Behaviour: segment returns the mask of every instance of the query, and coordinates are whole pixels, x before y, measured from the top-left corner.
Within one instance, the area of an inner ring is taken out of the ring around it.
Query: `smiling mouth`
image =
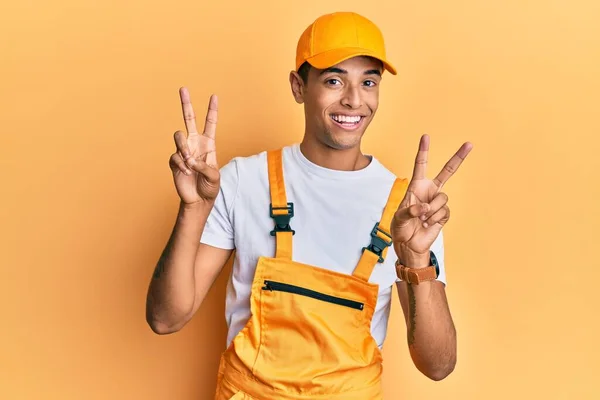
[[[352,130],[357,128],[365,118],[364,116],[352,116],[335,114],[331,114],[330,117],[335,123],[337,125],[347,130]]]

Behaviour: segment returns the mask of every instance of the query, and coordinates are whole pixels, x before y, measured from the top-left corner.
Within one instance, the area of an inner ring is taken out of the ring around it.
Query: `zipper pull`
[[[269,281],[264,281],[265,286],[262,287],[263,290],[267,290],[272,291],[272,288]]]

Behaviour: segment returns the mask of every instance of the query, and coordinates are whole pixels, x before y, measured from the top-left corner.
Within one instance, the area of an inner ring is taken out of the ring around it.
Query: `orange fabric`
[[[267,159],[268,159],[268,174],[269,178],[271,202],[274,207],[287,207],[287,201],[282,164],[282,149],[275,150],[269,151]],[[285,211],[280,211],[276,214],[283,214],[288,213]]]
[[[370,327],[378,296],[378,285],[368,282],[369,276],[349,275],[293,261],[290,257],[273,257],[261,256],[258,260],[250,296],[251,316],[242,330],[238,333],[222,356],[219,368],[215,400],[243,399],[264,400],[348,400],[382,400],[382,355],[370,331]],[[284,185],[280,151],[268,152],[269,178],[272,202],[278,205],[287,204]],[[382,217],[381,225],[388,232],[394,205],[406,186],[398,181],[392,190]],[[365,250],[361,261],[370,272],[378,261],[378,256]],[[277,255],[291,253],[291,232],[287,243],[277,236]],[[279,246],[290,246],[281,253]]]
[[[383,240],[387,242],[391,242],[391,222],[396,211],[406,192],[408,185],[408,179],[396,179],[390,192],[387,203],[384,209],[382,217],[379,223],[376,235]],[[365,249],[354,271],[353,275],[364,280],[368,280],[375,266],[379,261],[379,257],[374,253]],[[389,247],[385,247],[382,252],[382,258],[386,258]]]
[[[268,172],[270,187],[271,202],[274,215],[286,215],[290,213],[286,210],[280,209],[288,206],[283,175],[282,160],[282,149],[273,150],[268,153]],[[292,259],[292,232],[276,232],[276,252],[275,257],[278,258]]]
[[[358,14],[351,12],[336,12],[320,16],[305,30],[298,41],[296,55],[296,70],[306,61],[318,69],[326,69],[347,59],[358,56],[369,56],[380,60],[391,74],[396,75],[398,71],[387,61],[384,39],[381,31],[372,21]]]

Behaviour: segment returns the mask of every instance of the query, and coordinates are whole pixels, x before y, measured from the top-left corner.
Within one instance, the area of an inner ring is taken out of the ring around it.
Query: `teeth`
[[[336,121],[342,123],[358,123],[362,117],[358,116],[353,116],[335,115],[330,116]]]

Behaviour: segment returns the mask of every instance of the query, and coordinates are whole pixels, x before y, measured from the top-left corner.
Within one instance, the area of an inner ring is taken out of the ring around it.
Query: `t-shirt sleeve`
[[[220,169],[220,190],[210,214],[209,215],[201,237],[200,242],[211,246],[229,250],[235,248],[235,236],[233,218],[233,211],[238,192],[239,178],[237,164],[237,160],[233,159]]]
[[[440,281],[445,285],[447,284],[446,277],[445,265],[444,248],[443,234],[443,230],[442,230],[431,246],[431,250],[435,255],[438,261],[439,267],[439,274],[436,280]],[[402,281],[398,278],[396,282]]]
[[[439,265],[439,275],[437,280],[441,282],[445,285],[447,284],[446,278],[445,261],[444,247],[443,236],[443,230],[442,230],[432,245],[431,250],[435,255],[438,261]]]

